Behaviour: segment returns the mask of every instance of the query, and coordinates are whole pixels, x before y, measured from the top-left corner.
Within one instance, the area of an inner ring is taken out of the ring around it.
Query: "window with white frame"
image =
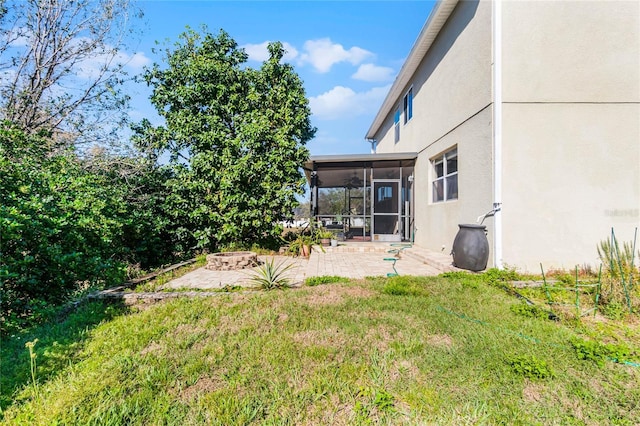
[[[457,147],[439,156],[432,159],[433,172],[432,191],[432,203],[458,199],[458,160]]]
[[[403,104],[404,124],[405,124],[412,118],[413,112],[413,88],[410,88],[403,98]]]
[[[398,143],[399,142],[400,134],[400,109],[398,108],[395,113],[394,116],[394,143]]]

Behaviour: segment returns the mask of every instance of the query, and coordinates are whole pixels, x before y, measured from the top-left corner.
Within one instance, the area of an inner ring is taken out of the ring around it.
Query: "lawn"
[[[177,425],[290,424],[637,424],[640,417],[640,338],[633,318],[614,322],[607,320],[553,321],[522,308],[523,301],[480,279],[440,276],[379,278],[249,294],[238,292],[205,298],[183,299],[127,307],[97,302],[85,304],[59,322],[2,341],[1,401],[3,423],[10,424],[173,424]],[[35,339],[36,371],[31,377],[29,353],[24,344]],[[615,347],[621,348],[618,361],[614,363]],[[600,336],[608,345],[593,343]]]

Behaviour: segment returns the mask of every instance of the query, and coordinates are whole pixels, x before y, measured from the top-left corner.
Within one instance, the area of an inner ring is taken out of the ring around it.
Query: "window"
[[[394,118],[394,143],[398,143],[400,136],[400,128],[399,124],[400,120],[400,109],[398,108],[395,113]]]
[[[432,159],[433,170],[432,197],[432,202],[439,202],[458,199],[458,179],[457,156],[457,149],[455,148],[442,155]]]
[[[412,105],[413,101],[413,97],[412,88],[410,88],[408,92],[405,95],[403,99],[403,100],[404,125],[405,124],[412,118],[413,113],[413,109]]]

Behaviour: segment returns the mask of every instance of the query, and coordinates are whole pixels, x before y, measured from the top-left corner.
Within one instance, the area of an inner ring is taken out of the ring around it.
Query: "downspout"
[[[377,140],[373,139],[367,139],[367,143],[368,141],[371,145],[371,149],[370,153],[372,154],[376,154],[377,142]]]
[[[493,170],[494,174],[493,185],[494,200],[493,207],[495,211],[494,218],[494,266],[499,269],[503,269],[502,222],[502,214],[501,210],[502,204],[502,125],[503,104],[502,91],[502,0],[495,0],[493,3],[493,51],[494,56],[493,93],[494,97],[493,102],[493,139],[494,143],[493,152]]]

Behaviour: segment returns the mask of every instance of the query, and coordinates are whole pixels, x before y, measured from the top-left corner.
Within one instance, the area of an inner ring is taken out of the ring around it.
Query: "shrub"
[[[250,279],[250,281],[259,287],[265,290],[282,289],[287,288],[291,286],[291,280],[285,275],[293,266],[293,264],[287,264],[283,261],[276,264],[274,259],[265,261],[265,263],[256,269]]]

